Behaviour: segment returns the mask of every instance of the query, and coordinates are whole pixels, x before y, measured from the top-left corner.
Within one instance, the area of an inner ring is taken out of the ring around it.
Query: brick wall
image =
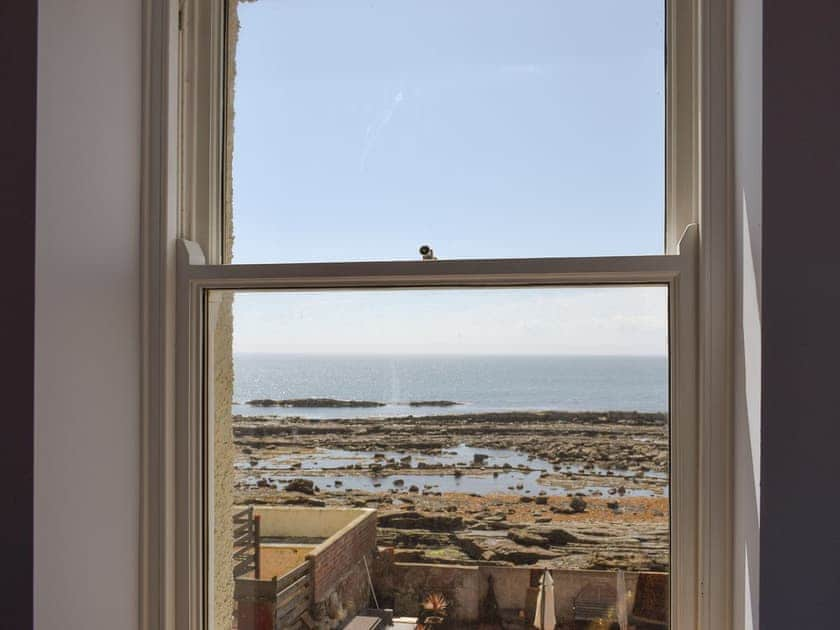
[[[325,600],[329,595],[354,568],[362,562],[362,558],[368,556],[368,563],[376,547],[376,513],[371,512],[350,524],[333,539],[329,540],[322,548],[309,556],[313,564],[313,601],[317,603]]]

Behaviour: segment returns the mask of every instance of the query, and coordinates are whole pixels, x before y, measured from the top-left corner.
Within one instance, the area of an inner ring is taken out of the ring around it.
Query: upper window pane
[[[234,263],[416,259],[419,244],[431,244],[439,259],[662,254],[664,238],[665,124],[664,0],[403,1],[393,2],[259,0],[238,5],[239,32],[235,52],[233,162]]]

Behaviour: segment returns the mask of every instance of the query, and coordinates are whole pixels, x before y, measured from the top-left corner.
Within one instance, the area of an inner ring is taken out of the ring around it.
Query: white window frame
[[[667,204],[665,255],[658,256],[426,262],[223,265],[219,211],[223,207],[224,64],[222,54],[228,44],[223,26],[230,8],[223,0],[144,0],[144,88],[142,236],[143,272],[143,351],[140,627],[167,630],[208,630],[212,623],[209,602],[206,480],[209,445],[206,433],[208,341],[203,335],[214,312],[207,296],[215,289],[410,288],[456,286],[556,286],[661,284],[669,286],[671,409],[672,627],[714,630],[731,627],[732,524],[731,455],[731,308],[729,277],[731,216],[729,116],[729,9],[727,0],[668,0]]]

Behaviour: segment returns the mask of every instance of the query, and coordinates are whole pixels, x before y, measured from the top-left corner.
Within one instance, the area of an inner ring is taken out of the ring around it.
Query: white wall
[[[41,0],[39,21],[35,393],[35,628],[46,630],[121,630],[137,628],[139,461],[139,224],[141,20],[141,0]]]
[[[735,219],[735,378],[734,382],[735,426],[735,522],[734,629],[758,630],[760,464],[761,404],[761,244],[762,186],[762,0],[734,0],[734,35]]]

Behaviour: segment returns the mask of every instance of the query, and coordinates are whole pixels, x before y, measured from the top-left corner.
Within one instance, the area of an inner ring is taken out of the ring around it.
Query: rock
[[[305,496],[297,496],[284,499],[281,504],[288,505],[299,505],[311,507],[325,507],[326,503],[325,501],[311,497]]]
[[[586,511],[587,505],[586,501],[582,497],[574,496],[570,503],[570,509],[575,513],[582,513]]]
[[[475,453],[473,456],[473,463],[477,465],[484,464],[489,459],[489,455],[480,453]]]
[[[408,490],[409,492],[414,493],[418,493],[419,491],[419,487],[416,485],[411,485]]]
[[[333,399],[327,398],[308,398],[304,399],[283,399],[279,400],[267,399],[248,400],[245,404],[250,406],[265,407],[320,408],[352,408],[359,407],[363,408],[372,407],[384,407],[385,403],[361,400],[357,401]]]
[[[477,522],[471,519],[469,523],[465,521],[465,524],[468,524],[470,529],[474,531],[487,531],[508,530],[514,528],[511,524],[504,521],[485,521]]]
[[[433,418],[407,415],[388,419],[358,418],[343,422],[297,418],[292,410],[285,416],[234,416],[233,429],[237,447],[236,498],[239,502],[277,503],[320,498],[333,507],[372,506],[381,512],[415,510],[426,516],[463,517],[463,528],[439,532],[439,543],[424,539],[413,548],[408,537],[401,538],[397,548],[416,553],[415,562],[437,562],[435,550],[456,545],[455,537],[472,533],[478,537],[466,564],[514,565],[511,553],[518,545],[529,561],[534,559],[533,549],[540,549],[553,566],[580,569],[620,566],[641,570],[668,568],[668,510],[655,500],[623,500],[641,490],[660,490],[668,481],[655,477],[643,478],[638,473],[643,466],[662,474],[668,471],[666,416],[625,413],[608,414],[555,412],[445,415]],[[359,453],[359,460],[342,462],[336,471],[324,460],[320,477],[307,470],[289,470],[294,463],[318,464],[319,450],[344,449]],[[440,475],[450,480],[443,498],[435,496],[423,476],[398,486],[393,480],[416,472]],[[480,467],[494,492],[479,499],[470,498],[469,476]],[[313,495],[284,491],[288,481],[296,475],[314,481]],[[561,544],[552,544],[542,532],[561,524],[581,540],[566,544],[562,530],[554,534]],[[509,449],[522,454],[505,468],[492,449]],[[578,492],[589,505],[583,514],[573,512],[569,505]],[[519,545],[506,534],[510,529],[527,530],[530,539]],[[447,497],[456,468],[463,473],[457,493]],[[517,467],[529,454],[551,463],[546,467],[532,461],[524,470]],[[469,444],[472,457],[452,453],[452,444]],[[407,521],[401,528],[387,531],[436,533],[414,528]],[[572,490],[540,493],[556,482]],[[607,509],[603,523],[590,516],[591,511]],[[604,485],[602,500],[594,498],[593,486]],[[626,519],[617,516],[622,508],[640,518]],[[367,469],[370,464],[384,465],[380,476]],[[497,523],[492,515],[503,513],[507,519]],[[295,455],[291,445],[300,445],[302,456]],[[415,494],[407,491],[412,482],[420,488]],[[366,490],[352,490],[356,483],[365,483]],[[478,464],[476,456],[487,454],[490,458]],[[504,488],[525,482],[524,489]],[[620,485],[625,486],[625,498],[617,493]],[[422,459],[427,470],[415,470]],[[277,458],[280,470],[271,470]],[[533,486],[535,478],[549,475]],[[315,485],[323,487],[323,494],[318,494]],[[486,538],[505,542],[485,543]],[[247,466],[253,456],[254,467]]]
[[[534,501],[534,498],[529,496],[521,496],[518,500],[522,503],[530,503]]]
[[[337,479],[334,483],[335,487],[338,488],[343,486],[343,482],[342,481]]]
[[[527,528],[529,535],[538,536],[544,539],[552,546],[563,546],[569,543],[580,542],[581,538],[560,525],[550,524],[538,524]]]
[[[380,545],[391,546],[395,546],[414,549],[421,548],[429,548],[433,549],[447,546],[451,544],[453,540],[453,535],[447,532],[431,532],[426,530],[414,529],[401,529],[379,528],[378,533],[378,540]]]
[[[285,490],[288,492],[297,492],[310,495],[315,494],[315,486],[312,480],[296,478],[287,483]]]
[[[452,532],[462,529],[464,525],[462,517],[456,515],[427,513],[411,510],[388,512],[383,513],[378,516],[378,527],[384,528],[425,530],[435,532]]]
[[[410,407],[423,407],[427,406],[442,407],[446,407],[455,406],[460,404],[454,401],[444,400],[427,400],[423,401],[410,401],[409,404]]]
[[[509,538],[518,544],[526,546],[534,546],[547,548],[551,545],[548,539],[528,529],[512,529],[507,532],[508,538]]]
[[[398,548],[393,550],[393,557],[395,562],[405,562],[414,563],[423,562],[425,558],[423,550],[409,549],[402,549]]]
[[[489,539],[484,546],[481,556],[484,560],[509,562],[519,565],[524,565],[533,564],[542,560],[551,560],[557,557],[557,554],[548,549],[533,546],[529,547],[520,545],[511,540],[499,539]]]
[[[406,482],[402,479],[397,479],[393,480],[393,485],[396,487],[403,487],[405,483]]]
[[[624,496],[626,492],[626,490],[625,486],[621,485],[617,490],[618,494],[622,496]]]

